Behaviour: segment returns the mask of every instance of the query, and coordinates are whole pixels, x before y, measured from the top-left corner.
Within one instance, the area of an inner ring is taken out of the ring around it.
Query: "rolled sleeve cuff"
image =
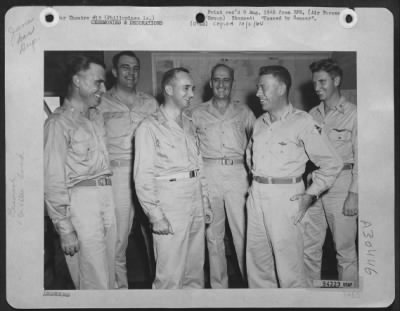
[[[153,208],[151,212],[149,213],[148,217],[151,224],[153,224],[159,221],[165,217],[163,212],[162,211],[158,206],[157,208]]]
[[[54,224],[56,230],[59,235],[65,234],[69,234],[75,231],[75,230],[69,218],[64,218],[66,219],[59,220]]]

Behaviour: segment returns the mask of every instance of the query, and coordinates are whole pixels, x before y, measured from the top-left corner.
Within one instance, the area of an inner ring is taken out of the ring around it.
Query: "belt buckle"
[[[100,186],[105,186],[106,180],[105,178],[100,178],[98,179],[97,180],[97,185]]]
[[[233,161],[234,162],[232,159],[228,159],[225,158],[221,159],[222,166],[223,165],[233,165]]]
[[[97,180],[97,185],[100,186],[107,186],[111,185],[111,179],[108,177],[102,177],[98,179]]]

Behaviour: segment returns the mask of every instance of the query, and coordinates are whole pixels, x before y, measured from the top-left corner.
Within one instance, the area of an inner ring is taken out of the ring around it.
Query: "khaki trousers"
[[[66,261],[73,281],[76,289],[113,289],[115,285],[115,251],[116,237],[115,210],[113,196],[111,186],[100,186],[98,187],[75,187],[71,189],[71,200],[70,211],[71,221],[76,231],[79,242],[80,250],[73,256],[66,255]]]
[[[116,254],[116,265],[115,269],[116,275],[116,286],[121,289],[128,289],[126,258],[126,252],[128,245],[129,234],[130,234],[132,227],[134,215],[134,208],[132,196],[132,192],[134,188],[132,185],[131,167],[127,166],[118,166],[113,168],[112,185],[116,208],[117,235]]]
[[[339,280],[351,281],[358,282],[358,259],[356,246],[357,222],[357,216],[344,216],[343,211],[344,202],[347,196],[352,179],[352,175],[350,170],[344,170],[340,174],[331,188],[325,193],[320,198],[314,205],[309,208],[301,223],[302,224],[304,239],[304,258],[308,285],[312,287],[312,281],[321,279],[322,250],[326,234],[328,224],[332,234],[336,252],[338,275]]]
[[[204,169],[209,191],[209,196],[211,205],[214,215],[214,221],[206,228],[207,246],[209,255],[210,271],[210,283],[212,288],[228,288],[227,258],[226,260],[224,239],[225,233],[225,222],[227,217],[231,232],[239,266],[243,277],[245,277],[245,243],[246,239],[245,235],[246,227],[245,211],[246,197],[248,189],[248,179],[246,169],[242,164],[236,165],[223,165],[216,163],[204,163]]]
[[[279,286],[284,288],[295,287],[306,287],[303,256],[303,240],[301,231],[299,225],[294,225],[294,219],[298,211],[298,201],[290,201],[291,196],[304,192],[304,185],[302,182],[295,184],[262,184],[255,181],[254,180],[249,192],[249,197],[247,203],[248,218],[247,249],[246,254],[248,283],[250,288],[275,288]]]
[[[172,182],[166,181],[157,181],[157,191],[160,206],[171,225],[174,233],[166,235],[153,234],[154,248],[156,264],[156,273],[153,285],[153,289],[174,289],[197,288],[204,288],[204,267],[205,245],[205,228],[203,204],[199,177],[194,178],[180,179]]]

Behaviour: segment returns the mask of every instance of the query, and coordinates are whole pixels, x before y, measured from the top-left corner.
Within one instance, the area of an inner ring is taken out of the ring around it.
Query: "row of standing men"
[[[105,65],[97,60],[84,56],[73,57],[67,65],[66,80],[67,89],[64,103],[45,121],[44,133],[45,201],[48,213],[58,233],[72,279],[77,289],[127,289],[126,249],[135,211],[133,199],[133,188],[152,228],[156,270],[153,288],[204,288],[205,243],[208,249],[211,288],[228,288],[228,277],[224,241],[226,217],[229,224],[240,270],[250,288],[297,287],[311,287],[321,276],[322,247],[328,225],[332,231],[337,257],[339,279],[357,282],[358,269],[356,241],[358,204],[357,173],[357,123],[356,106],[339,94],[343,71],[332,59],[319,60],[310,65],[315,90],[321,101],[309,114],[294,107],[288,99],[291,82],[290,72],[282,66],[267,66],[260,68],[256,94],[265,113],[256,120],[247,105],[231,99],[235,71],[224,63],[212,67],[210,83],[213,96],[208,102],[191,106],[195,86],[189,72],[184,68],[173,68],[164,74],[161,85],[164,99],[161,105],[151,96],[136,90],[140,71],[140,60],[132,51],[124,51],[114,55],[112,72],[117,82],[109,91],[105,91]],[[318,167],[310,175],[305,188],[302,176],[309,159]]]

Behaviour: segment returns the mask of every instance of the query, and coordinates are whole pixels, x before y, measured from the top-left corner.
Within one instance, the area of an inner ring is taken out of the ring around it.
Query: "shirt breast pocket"
[[[107,131],[107,135],[110,137],[117,137],[121,136],[121,132],[123,133],[129,129],[130,129],[130,122],[129,113],[121,112],[107,112],[105,113],[104,114],[104,118]]]
[[[171,159],[176,158],[176,157],[179,153],[175,145],[171,142],[164,140],[162,140],[156,139],[156,149],[160,158],[166,159]]]
[[[272,147],[271,150],[274,156],[282,161],[286,161],[296,156],[295,155],[295,154],[297,146],[296,144],[288,140],[279,140],[277,141],[272,143]]]
[[[334,128],[329,131],[328,135],[331,140],[335,142],[346,142],[350,140],[351,140],[351,130],[346,129],[342,129]]]
[[[104,118],[106,122],[110,120],[121,118],[124,114],[124,112],[105,112],[104,114]]]
[[[95,147],[94,138],[92,137],[87,133],[83,131],[78,130],[73,137],[72,141],[71,142],[71,148],[73,153],[83,159],[86,160],[90,157],[90,154],[94,151]]]

